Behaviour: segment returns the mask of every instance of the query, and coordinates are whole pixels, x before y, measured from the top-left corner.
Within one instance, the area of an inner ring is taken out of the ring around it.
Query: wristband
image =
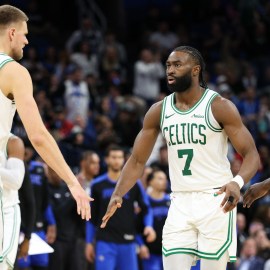
[[[245,184],[243,179],[240,175],[236,175],[231,181],[233,181],[237,183],[239,185],[240,189],[245,185],[243,184]]]

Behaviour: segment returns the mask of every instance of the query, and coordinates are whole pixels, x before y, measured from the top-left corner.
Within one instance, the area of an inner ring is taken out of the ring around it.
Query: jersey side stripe
[[[220,129],[213,126],[210,121],[209,117],[209,113],[211,106],[212,103],[215,97],[219,95],[218,94],[214,94],[209,100],[206,106],[205,115],[206,123],[207,125],[212,131],[217,132],[221,132],[222,130],[222,128],[220,128]]]
[[[163,101],[162,104],[162,108],[160,120],[160,126],[162,130],[162,127],[164,120],[165,111],[167,99],[169,97],[166,96]]]

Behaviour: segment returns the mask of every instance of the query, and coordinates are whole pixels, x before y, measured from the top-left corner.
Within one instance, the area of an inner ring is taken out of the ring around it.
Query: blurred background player
[[[86,240],[87,244],[86,249],[86,254],[88,262],[93,262],[95,257],[95,270],[113,270],[117,268],[119,270],[126,270],[127,268],[131,270],[138,270],[138,264],[137,259],[135,238],[136,230],[134,205],[136,201],[144,215],[144,231],[147,241],[152,242],[155,238],[155,233],[153,229],[153,218],[145,192],[140,182],[137,182],[131,191],[124,197],[125,205],[112,219],[105,230],[100,230],[101,219],[106,210],[106,206],[113,191],[125,160],[124,152],[122,148],[118,146],[112,146],[107,149],[105,159],[107,166],[107,172],[93,180],[91,187],[91,195],[95,197],[95,202],[92,206],[92,214],[91,221],[87,222]]]
[[[54,243],[56,236],[56,223],[51,206],[49,200],[48,185],[47,178],[45,172],[45,165],[39,156],[32,156],[28,164],[27,163],[31,182],[33,186],[35,198],[36,211],[34,232],[45,241],[50,244]],[[49,254],[39,254],[37,255],[31,255],[26,258],[22,258],[18,260],[18,269],[22,270],[23,269],[30,267],[34,270],[47,270],[49,263]]]
[[[143,245],[141,245],[140,250],[140,257],[142,260],[142,270],[163,270],[162,261],[162,231],[167,215],[170,203],[170,196],[166,192],[168,181],[165,173],[161,170],[156,169],[148,175],[147,180],[148,185],[147,192],[151,209],[152,209],[154,220],[153,227],[156,233],[156,239],[152,242],[143,241]]]
[[[50,168],[48,168],[48,180],[49,196],[50,202],[54,216],[56,221],[57,231],[56,238],[52,246],[54,248],[54,252],[50,254],[49,259],[49,270],[66,270],[81,269],[76,267],[76,258],[74,255],[76,251],[76,241],[79,229],[81,229],[80,224],[80,219],[75,210],[76,208],[76,203],[71,194],[65,182]]]
[[[100,159],[97,153],[89,150],[90,151],[84,151],[81,158],[80,165],[80,170],[77,176],[79,182],[86,191],[90,195],[90,187],[93,179],[99,174],[100,170]],[[85,253],[85,248],[86,244],[85,239],[85,230],[86,224],[84,220],[80,220],[80,228],[78,231],[77,236],[75,253],[76,269],[86,270],[92,267],[89,261],[87,261]]]

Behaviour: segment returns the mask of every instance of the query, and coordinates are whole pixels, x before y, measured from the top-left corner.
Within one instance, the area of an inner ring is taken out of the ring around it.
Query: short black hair
[[[206,66],[203,58],[201,54],[196,48],[189,46],[178,46],[180,47],[176,47],[173,51],[181,51],[189,54],[196,63],[196,64],[200,65],[201,68],[199,76],[199,82],[201,87],[206,88],[207,88],[207,85],[204,79],[203,73],[205,70],[205,66]]]
[[[150,172],[146,179],[147,186],[151,181],[152,180],[153,180],[157,172],[161,172],[166,173],[160,168],[156,167],[156,169],[155,167],[151,173]]]
[[[123,148],[123,147],[120,146],[116,144],[111,144],[110,146],[109,144],[109,148],[108,146],[105,152],[105,156],[107,157],[109,156],[111,151],[122,151],[125,155],[125,152]]]

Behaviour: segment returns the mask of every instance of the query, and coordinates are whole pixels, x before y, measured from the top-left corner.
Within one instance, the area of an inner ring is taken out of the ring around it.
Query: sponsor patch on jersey
[[[193,113],[192,118],[204,118],[204,115],[194,114]]]

